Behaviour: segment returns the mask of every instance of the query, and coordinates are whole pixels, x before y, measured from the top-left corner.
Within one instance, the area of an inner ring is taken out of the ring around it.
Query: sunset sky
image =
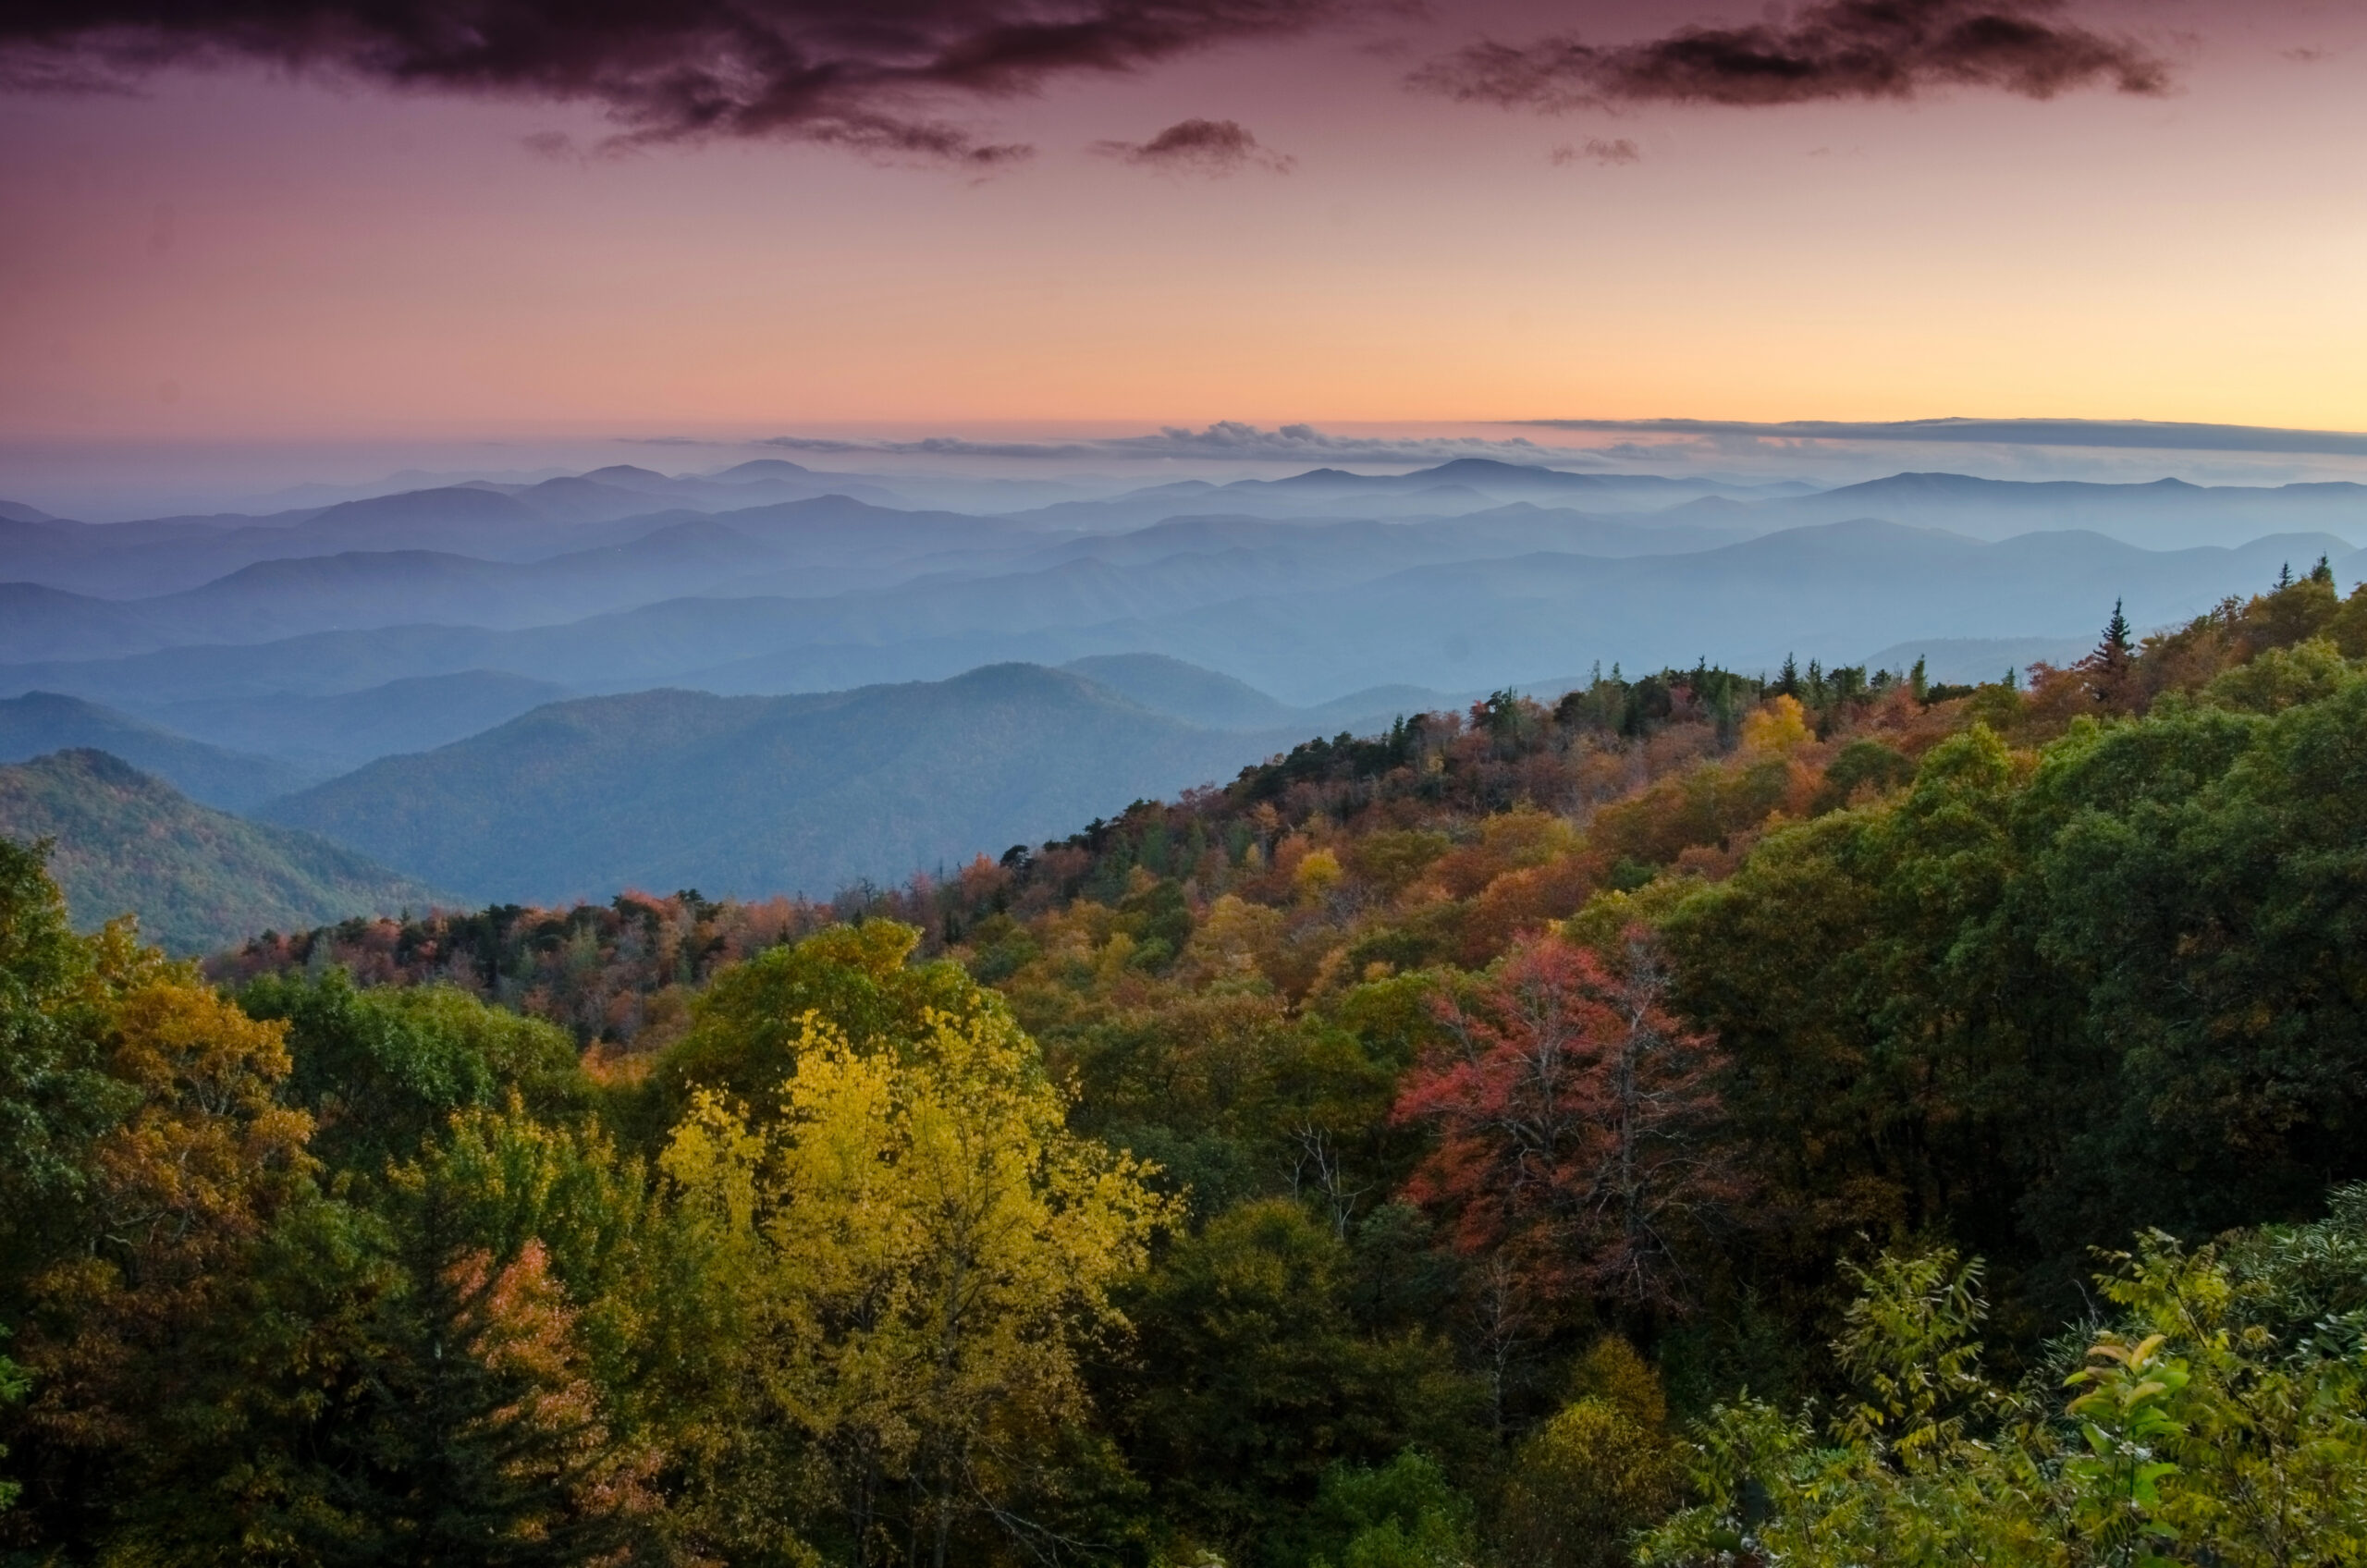
[[[258,442],[532,431],[633,435],[795,429],[901,431],[1245,422],[1423,423],[1671,416],[1753,421],[2043,415],[2367,430],[2367,9],[2343,0],[2146,0],[1989,6],[2128,52],[2043,98],[1944,73],[1886,95],[1737,105],[1613,80],[1616,48],[1715,23],[1800,28],[1745,4],[1285,5],[1181,7],[1220,18],[1206,43],[999,81],[929,80],[774,127],[684,135],[639,98],[432,79],[399,88],[335,60],[271,66],[226,30],[186,63],[129,69],[63,24],[15,23],[0,111],[0,435],[11,442]],[[1528,105],[1466,50],[1561,34],[1606,51],[1553,92],[1595,103]],[[938,148],[844,144],[848,114],[954,137]],[[1112,6],[976,6],[1033,17]]]

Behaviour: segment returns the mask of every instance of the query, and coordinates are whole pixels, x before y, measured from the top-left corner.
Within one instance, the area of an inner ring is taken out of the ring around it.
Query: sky
[[[466,0],[421,14],[478,18],[465,39],[366,36],[340,6],[46,0],[0,20],[0,480],[96,462],[237,468],[240,484],[299,472],[306,449],[360,470],[400,456],[486,469],[626,440],[736,445],[782,434],[874,442],[956,434],[989,441],[1241,424],[1632,448],[1635,433],[1525,421],[1880,422],[1958,416],[2201,422],[2367,431],[2367,7],[2328,0],[1832,0],[1784,9],[1685,3],[1355,4],[1333,0],[760,0],[799,51],[791,71],[655,21],[701,6],[602,7],[631,24],[618,40],[568,32],[557,0]],[[1772,45],[1809,73],[1766,82],[1700,49]],[[2045,31],[2039,53],[1965,53],[1993,22]],[[1862,15],[1887,4],[1922,17],[1911,37],[1866,35]],[[196,18],[177,34],[145,25],[152,11]]]

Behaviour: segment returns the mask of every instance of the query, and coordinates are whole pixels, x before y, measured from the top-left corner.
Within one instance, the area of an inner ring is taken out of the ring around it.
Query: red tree
[[[1616,965],[1553,935],[1519,945],[1466,1006],[1440,1004],[1453,1039],[1409,1072],[1394,1110],[1397,1120],[1434,1122],[1439,1142],[1408,1183],[1411,1198],[1453,1215],[1454,1244],[1466,1253],[1497,1251],[1514,1259],[1529,1289],[1548,1298],[1583,1292],[1641,1307],[1680,1309],[1686,1302],[1680,1244],[1745,1191],[1720,1147],[1721,1106],[1713,1084],[1725,1063],[1711,1036],[1685,1030],[1662,1006],[1667,981],[1648,937],[1637,931]]]

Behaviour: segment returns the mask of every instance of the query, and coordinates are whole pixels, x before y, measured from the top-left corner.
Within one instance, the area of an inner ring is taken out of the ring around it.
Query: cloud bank
[[[1221,176],[1254,166],[1285,174],[1294,166],[1295,159],[1264,148],[1251,132],[1235,121],[1190,118],[1171,126],[1142,144],[1110,140],[1094,143],[1090,151],[1134,165],[1173,172]]]
[[[1550,161],[1557,166],[1588,162],[1608,166],[1637,164],[1642,155],[1635,141],[1626,138],[1614,139],[1588,138],[1581,144],[1566,144],[1554,147],[1550,153]]]
[[[2108,36],[2060,18],[2063,0],[1824,0],[1790,18],[1730,28],[1690,26],[1642,43],[1600,47],[1568,34],[1550,35],[1522,45],[1484,41],[1431,63],[1409,77],[1410,86],[1455,99],[1549,111],[1650,103],[1702,104],[1751,107],[1844,99],[1908,100],[1933,89],[1970,86],[2042,100],[2074,89],[2105,85],[2125,93],[2154,95],[2168,90],[2167,63],[2131,40]]]
[[[2167,422],[1948,418],[1880,423],[1801,421],[1771,423],[1703,421],[1681,419],[1631,420],[1556,419],[1513,422],[1528,426],[1578,432],[1669,435],[1697,438],[1736,436],[1782,441],[1874,441],[2367,457],[2367,434]],[[1607,448],[1642,455],[1649,447]]]
[[[1152,435],[1053,442],[985,442],[952,436],[870,441],[846,438],[784,435],[755,443],[787,450],[823,455],[862,454],[1047,459],[1204,459],[1297,463],[1359,462],[1391,464],[1434,464],[1460,458],[1482,458],[1537,466],[1593,466],[1600,461],[1591,450],[1545,445],[1521,437],[1501,440],[1474,437],[1364,437],[1331,435],[1304,423],[1269,429],[1225,420],[1197,430],[1170,425]]]
[[[1028,92],[1062,75],[1124,73],[1216,44],[1297,33],[1341,12],[1354,0],[614,0],[597,6],[554,0],[31,0],[0,7],[0,88],[117,89],[159,67],[248,63],[389,87],[601,106],[629,144],[761,137],[822,142],[867,153],[988,165],[1026,156],[1031,148],[983,141],[926,108],[948,98],[979,100]]]

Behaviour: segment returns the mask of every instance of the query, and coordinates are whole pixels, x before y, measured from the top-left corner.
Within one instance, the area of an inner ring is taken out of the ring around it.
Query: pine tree
[[[2081,663],[2080,668],[2087,674],[2095,701],[2117,704],[2125,695],[2134,655],[2134,640],[2124,612],[2123,601],[2116,599],[2115,609],[2095,649]]]
[[[2132,655],[2133,643],[2129,624],[2124,615],[2123,601],[2116,599],[2115,609],[2093,656],[2101,663],[2124,668]]]
[[[1800,695],[1800,678],[1795,656],[1788,652],[1777,683],[1777,690],[1781,694],[1797,698]]]

